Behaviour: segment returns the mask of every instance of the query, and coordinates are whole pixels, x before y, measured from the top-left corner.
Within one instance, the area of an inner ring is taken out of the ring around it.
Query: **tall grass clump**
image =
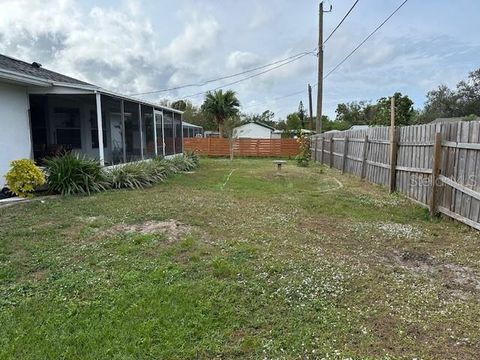
[[[76,154],[66,154],[62,156],[49,159],[45,161],[47,169],[48,178],[47,182],[51,191],[57,193],[64,195],[79,194],[88,194],[109,189],[141,189],[165,181],[166,178],[182,171],[188,171],[197,167],[199,163],[198,158],[195,154],[188,154],[184,156],[178,156],[171,159],[162,159],[158,158],[150,161],[144,161],[124,164],[109,168],[103,169],[96,160],[87,158]]]
[[[145,187],[151,186],[157,183],[164,181],[167,176],[167,171],[158,162],[150,161],[148,162],[143,162],[129,163],[124,165],[120,165],[108,170],[108,178],[111,187],[115,189],[127,188],[134,189],[141,189]]]
[[[50,191],[64,195],[83,194],[89,195],[92,193],[102,191],[108,189],[109,185],[104,172],[98,161],[79,154],[68,153],[61,156],[47,159],[45,161],[47,176],[47,181]]]

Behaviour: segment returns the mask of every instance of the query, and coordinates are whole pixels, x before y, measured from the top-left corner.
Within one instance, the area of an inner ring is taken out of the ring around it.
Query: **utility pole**
[[[319,134],[322,132],[322,111],[323,89],[323,1],[321,1],[319,5],[319,26],[318,49],[318,75],[317,79],[318,83],[317,90],[317,100],[316,129],[316,133]]]
[[[323,8],[323,0],[319,3],[319,27],[318,50],[318,74],[317,81],[318,85],[317,90],[317,107],[316,130],[317,135],[322,132],[322,112],[323,90],[323,54],[324,56],[323,47],[323,13],[325,12]],[[329,12],[333,9],[331,5],[330,8],[327,12]]]
[[[313,117],[312,100],[312,88],[310,84],[308,84],[308,90],[309,108],[309,112],[310,126],[310,130],[313,130]]]

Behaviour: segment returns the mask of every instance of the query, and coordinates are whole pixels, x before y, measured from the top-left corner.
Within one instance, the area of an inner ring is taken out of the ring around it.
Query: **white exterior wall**
[[[270,139],[271,137],[272,130],[263,126],[259,125],[255,123],[249,123],[238,127],[234,129],[233,134],[233,138],[245,138],[266,139]]]
[[[23,158],[32,158],[31,135],[29,117],[28,113],[29,109],[29,99],[26,87],[8,84],[0,82],[0,177],[0,187],[5,186],[5,179],[4,177],[8,170],[10,165],[10,161]]]

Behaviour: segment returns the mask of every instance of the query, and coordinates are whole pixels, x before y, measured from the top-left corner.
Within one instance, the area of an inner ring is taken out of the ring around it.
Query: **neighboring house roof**
[[[349,129],[347,130],[361,130],[368,129],[369,127],[369,125],[354,125]]]
[[[255,124],[266,128],[271,130],[275,130],[275,128],[273,127],[258,121],[251,121],[247,123],[237,127],[238,128],[239,128],[243,126],[251,124]]]
[[[463,117],[452,117],[448,118],[438,118],[430,122],[431,123],[436,123],[453,122],[458,122],[465,121],[465,118]],[[473,119],[475,121],[479,121],[480,119],[478,116],[477,118]]]
[[[281,134],[285,132],[294,133],[298,132],[298,130],[274,130],[273,133],[277,134]],[[314,134],[315,132],[316,131],[305,129],[301,129],[299,130],[307,134]]]
[[[182,124],[184,126],[191,127],[202,128],[203,130],[203,127],[198,125],[193,124],[183,121]]]
[[[89,85],[94,86],[91,84],[56,72],[54,72],[43,68],[40,64],[36,63],[29,63],[16,59],[0,54],[0,68],[5,70],[23,74],[28,76],[32,76],[38,78],[48,81],[64,83],[82,85]]]

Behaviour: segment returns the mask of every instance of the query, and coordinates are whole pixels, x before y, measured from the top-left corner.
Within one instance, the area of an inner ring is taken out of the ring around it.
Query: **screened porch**
[[[152,158],[156,156],[167,156],[182,153],[183,149],[183,138],[181,113],[175,110],[122,98],[98,93],[89,94],[30,94],[30,116],[34,159],[40,163],[45,158],[59,155],[66,152],[80,153],[99,160],[104,165],[111,165]]]

